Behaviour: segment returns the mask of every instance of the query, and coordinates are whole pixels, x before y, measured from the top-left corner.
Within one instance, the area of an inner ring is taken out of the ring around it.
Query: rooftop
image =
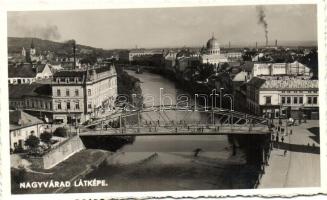
[[[299,79],[293,78],[295,79],[273,80],[266,80],[264,84],[260,87],[263,89],[304,89],[318,89],[318,80],[307,80]]]
[[[19,99],[23,97],[24,96],[51,96],[52,92],[51,87],[49,84],[31,83],[33,84],[23,84],[13,85],[9,85],[9,98],[12,99]]]
[[[20,110],[16,110],[14,111],[10,111],[9,114],[10,126],[10,130],[20,129],[21,128],[29,126],[38,124],[43,123],[43,121],[35,117]]]
[[[282,79],[266,79],[255,77],[254,77],[247,83],[261,89],[275,89],[279,90],[298,89],[318,89],[319,85],[318,84],[318,80],[312,80],[302,79],[298,78],[286,77]]]

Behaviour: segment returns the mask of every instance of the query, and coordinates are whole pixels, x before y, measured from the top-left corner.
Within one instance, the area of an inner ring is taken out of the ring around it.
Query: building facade
[[[261,79],[263,78],[253,77],[247,84],[247,93],[246,98],[248,111],[254,114],[270,118],[288,117],[297,118],[301,118],[305,116],[310,119],[317,119],[319,114],[319,103],[318,80],[308,80],[296,78],[287,78],[283,79],[271,78]]]
[[[53,96],[52,100],[53,106],[53,120],[55,121],[67,123],[80,123],[98,115],[102,108],[111,108],[114,106],[114,102],[117,95],[117,74],[113,65],[102,65],[104,66],[99,66],[86,70],[81,70],[59,71],[54,76],[52,86],[52,92]]]
[[[14,111],[10,111],[9,115],[10,123],[10,146],[11,152],[13,152],[20,149],[22,150],[27,148],[26,144],[25,146],[25,141],[32,135],[39,137],[40,135],[43,131],[44,130],[43,125],[43,121],[39,120],[39,119],[20,110],[16,110]]]
[[[284,75],[291,76],[301,76],[305,77],[310,78],[312,77],[312,73],[309,67],[306,66],[296,61],[292,63],[254,63],[252,72],[251,77],[264,76],[280,76]]]
[[[102,110],[104,108],[112,109],[117,95],[117,74],[114,66],[106,64],[104,65],[98,66],[83,70],[64,70],[56,72],[52,78],[52,82],[48,84],[34,83],[30,84],[12,85],[9,86],[9,97],[10,109],[21,109],[48,122],[63,123],[78,123],[83,122],[91,117],[96,117]]]
[[[227,58],[220,52],[220,46],[217,39],[213,36],[212,37],[212,38],[207,41],[206,48],[203,48],[201,51],[201,55],[200,59],[202,64],[212,64],[217,66],[219,63],[224,62],[228,62]]]

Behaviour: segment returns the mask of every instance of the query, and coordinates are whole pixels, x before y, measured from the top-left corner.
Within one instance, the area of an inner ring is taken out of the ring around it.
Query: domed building
[[[206,64],[210,64],[217,65],[221,62],[227,62],[227,58],[223,55],[220,52],[220,46],[218,41],[213,35],[212,38],[211,38],[207,41],[206,48],[202,48],[201,53],[201,63]]]

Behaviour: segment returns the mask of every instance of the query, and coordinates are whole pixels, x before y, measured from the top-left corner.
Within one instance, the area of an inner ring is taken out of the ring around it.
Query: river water
[[[248,164],[246,164],[245,155],[242,150],[238,150],[236,155],[232,156],[232,149],[227,137],[228,136],[137,136],[132,144],[126,145],[122,148],[113,156],[108,157],[106,161],[97,169],[86,177],[89,179],[106,179],[109,184],[109,187],[97,187],[83,188],[83,191],[78,191],[74,188],[69,192],[97,192],[120,191],[159,191],[190,190],[230,189],[251,188],[255,180],[256,174]],[[146,97],[152,95],[154,99],[155,105],[159,105],[160,87],[163,95],[168,95],[172,98],[172,104],[176,103],[176,96],[180,94],[186,94],[183,90],[179,89],[173,82],[159,75],[149,73],[137,74],[132,71],[128,71],[128,73],[140,79],[143,96],[145,97],[144,101],[147,106],[153,105],[152,97],[146,100]],[[170,119],[177,121],[184,118],[186,113],[180,112],[167,113]],[[161,117],[156,114],[150,115],[142,116],[143,119],[149,119],[156,120]],[[200,120],[205,117],[199,114],[192,114],[193,120]],[[200,149],[199,154],[195,156],[195,149]],[[167,98],[165,104],[171,103]]]

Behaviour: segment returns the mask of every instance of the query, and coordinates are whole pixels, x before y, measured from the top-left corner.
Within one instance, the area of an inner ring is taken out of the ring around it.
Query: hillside
[[[35,48],[36,48],[37,52],[50,51],[54,52],[58,54],[72,54],[72,45],[68,43],[70,42],[63,43],[46,40],[41,39],[37,38],[24,38],[12,37],[8,37],[8,53],[21,53],[22,48],[29,49],[32,41],[33,40]],[[86,54],[94,52],[97,54],[100,54],[106,56],[110,56],[112,53],[112,51],[83,45],[79,45],[77,41],[76,49],[76,53],[79,54]]]

